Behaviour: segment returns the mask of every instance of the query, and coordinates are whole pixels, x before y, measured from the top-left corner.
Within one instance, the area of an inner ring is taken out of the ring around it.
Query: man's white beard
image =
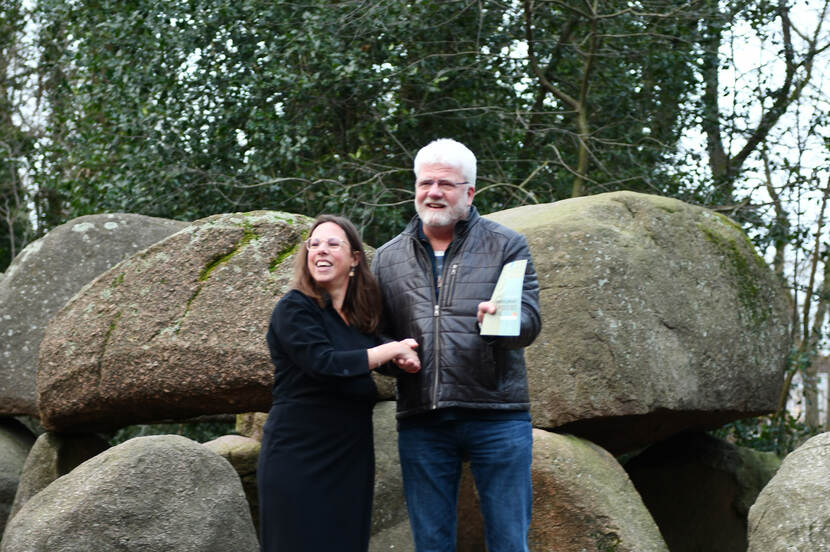
[[[442,202],[450,206],[449,210],[434,211],[423,205],[416,202],[416,211],[424,225],[437,227],[452,226],[458,221],[466,218],[470,209],[468,207],[462,197],[455,205],[449,205],[447,201]],[[438,203],[433,201],[430,203]]]

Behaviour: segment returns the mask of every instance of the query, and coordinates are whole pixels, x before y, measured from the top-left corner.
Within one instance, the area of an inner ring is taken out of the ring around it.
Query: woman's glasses
[[[305,241],[306,247],[309,251],[319,250],[324,244],[330,250],[339,250],[348,241],[335,237],[331,237],[323,241],[321,238],[310,238]]]

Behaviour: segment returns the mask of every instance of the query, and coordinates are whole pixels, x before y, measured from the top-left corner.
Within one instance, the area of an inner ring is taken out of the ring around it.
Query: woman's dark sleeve
[[[395,377],[408,373],[403,370],[392,360],[382,364],[374,369],[375,372],[385,376]],[[391,338],[381,335],[380,338],[381,343],[387,343],[395,340]]]
[[[313,300],[297,292],[291,292],[279,301],[272,315],[268,332],[268,342],[271,347],[276,347],[294,364],[310,376],[318,378],[333,378],[337,379],[364,376],[369,373],[368,364],[368,354],[365,348],[350,350],[338,350],[334,348],[324,327],[322,310]]]

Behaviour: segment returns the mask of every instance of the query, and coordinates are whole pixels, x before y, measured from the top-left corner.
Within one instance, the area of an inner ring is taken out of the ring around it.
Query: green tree
[[[67,217],[104,210],[134,210],[159,216],[193,218],[220,211],[270,207],[313,214],[325,210],[343,212],[358,221],[373,242],[389,237],[411,213],[411,156],[427,139],[451,135],[469,144],[480,156],[479,207],[484,211],[620,188],[679,193],[678,179],[664,169],[685,122],[684,99],[692,92],[694,41],[686,38],[700,13],[678,16],[625,9],[622,1],[587,11],[579,3],[421,2],[410,5],[396,2],[277,3],[257,1],[95,2],[40,1],[41,39],[53,62],[43,67],[53,107],[38,183],[50,196],[64,199]]]
[[[23,169],[33,146],[33,138],[21,128],[20,109],[29,69],[24,63],[25,57],[21,51],[21,40],[25,23],[24,10],[19,0],[0,0],[0,272],[6,267],[32,236],[27,190],[23,182]]]

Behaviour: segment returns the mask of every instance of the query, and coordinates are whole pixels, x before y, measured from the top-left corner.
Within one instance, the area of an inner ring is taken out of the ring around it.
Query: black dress
[[[258,467],[261,552],[368,551],[374,477],[372,414],[377,392],[369,371],[366,349],[381,344],[377,337],[364,334],[347,325],[332,307],[320,308],[315,301],[294,289],[279,301],[272,314],[267,339],[275,369],[272,407],[265,425]]]

